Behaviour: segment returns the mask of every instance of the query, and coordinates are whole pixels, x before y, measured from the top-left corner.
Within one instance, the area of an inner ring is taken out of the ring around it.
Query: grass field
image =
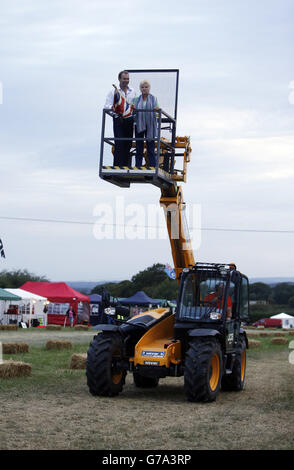
[[[294,449],[294,396],[293,392],[294,365],[289,362],[290,349],[286,346],[272,346],[269,338],[256,338],[261,341],[261,348],[249,350],[247,358],[247,378],[245,390],[240,393],[221,392],[216,402],[205,404],[186,403],[183,387],[183,378],[163,378],[156,390],[138,389],[133,385],[132,375],[128,374],[124,390],[118,397],[110,398],[93,397],[89,394],[84,370],[69,370],[69,364],[72,353],[85,353],[96,331],[74,331],[67,328],[59,332],[32,330],[20,330],[16,332],[0,332],[0,342],[21,341],[30,344],[30,353],[4,356],[4,360],[11,358],[31,363],[33,370],[31,377],[0,380],[1,417],[0,428],[0,450],[23,449],[93,449],[118,450],[141,449],[152,450],[233,449]],[[73,342],[73,350],[46,351],[45,344],[48,339],[66,339]]]

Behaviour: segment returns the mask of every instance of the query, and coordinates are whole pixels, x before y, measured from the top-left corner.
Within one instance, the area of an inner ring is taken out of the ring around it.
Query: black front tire
[[[215,400],[220,390],[223,366],[222,351],[219,342],[214,338],[201,338],[191,342],[185,358],[184,387],[187,400],[194,402],[202,401],[205,402],[210,402]]]
[[[125,383],[126,371],[119,368],[119,362],[121,361],[122,351],[122,340],[120,336],[115,334],[110,334],[100,333],[93,339],[88,350],[86,368],[87,383],[91,394],[97,396],[114,396],[119,394],[122,390]]]
[[[141,388],[156,388],[159,382],[159,378],[153,377],[146,377],[134,372],[133,375],[134,383],[136,387]]]

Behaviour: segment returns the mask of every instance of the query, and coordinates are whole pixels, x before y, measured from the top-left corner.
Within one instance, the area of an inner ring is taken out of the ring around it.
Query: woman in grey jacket
[[[149,112],[153,110],[155,111],[159,109],[157,98],[150,93],[150,84],[147,80],[143,80],[140,84],[141,95],[133,100],[133,104],[136,110],[144,110],[141,112],[136,113],[135,124],[135,132],[136,138],[145,138],[146,142],[149,167],[155,167],[155,145],[153,140],[156,136],[157,130],[156,112]],[[136,167],[141,167],[144,154],[144,140],[136,141]],[[143,111],[147,109],[147,113]]]

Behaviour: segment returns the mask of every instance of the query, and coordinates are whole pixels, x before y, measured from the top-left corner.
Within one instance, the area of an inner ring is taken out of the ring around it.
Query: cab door
[[[229,353],[233,352],[235,347],[235,343],[239,335],[240,327],[240,321],[238,313],[239,301],[238,283],[235,284],[234,282],[230,281],[228,288],[227,294],[226,305],[227,310],[230,303],[232,306],[232,314],[231,319],[226,319],[226,352]]]
[[[249,282],[246,276],[242,275],[240,280],[236,282],[236,284],[231,281],[229,286],[228,293],[231,297],[232,301],[232,319],[226,321],[226,352],[229,353],[234,351],[235,345],[238,339],[240,331],[241,322],[246,322],[249,318]]]

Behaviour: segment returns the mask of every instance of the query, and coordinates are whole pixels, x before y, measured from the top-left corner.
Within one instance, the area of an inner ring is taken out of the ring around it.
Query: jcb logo
[[[231,344],[233,343],[234,338],[234,334],[232,333],[231,332],[228,336],[228,343]]]
[[[294,365],[294,345],[294,340],[292,341],[291,341],[289,345],[289,349],[292,349],[293,351],[292,350],[289,354],[289,360],[290,364]]]

